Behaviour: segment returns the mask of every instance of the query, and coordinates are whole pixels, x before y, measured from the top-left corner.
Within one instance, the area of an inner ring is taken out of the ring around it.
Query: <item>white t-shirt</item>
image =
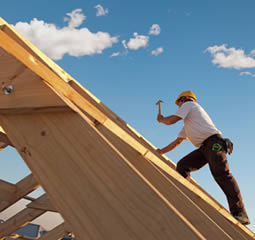
[[[194,146],[199,147],[200,147],[203,141],[212,135],[217,134],[221,134],[221,132],[216,128],[211,119],[205,111],[198,103],[190,101],[183,103],[182,105],[177,111],[174,115],[178,116],[184,120],[184,126],[182,130],[180,132],[178,136],[187,140],[191,141]]]

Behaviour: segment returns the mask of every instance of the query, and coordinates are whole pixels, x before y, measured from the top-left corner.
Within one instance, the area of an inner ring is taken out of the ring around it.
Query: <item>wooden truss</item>
[[[155,147],[151,144],[109,109],[100,101],[5,22],[1,18],[0,23],[0,76],[2,92],[0,92],[0,124],[33,174],[14,184],[0,180],[0,211],[4,210],[22,198],[32,200],[26,208],[0,225],[0,239],[15,235],[15,231],[47,211],[55,211],[61,214],[65,222],[39,239],[59,239],[71,231],[77,239],[92,240],[110,239],[133,240],[144,239],[148,240],[191,239],[255,239],[255,235],[230,215],[228,211],[199,186],[194,180],[188,181],[175,172],[175,165],[165,156],[161,156],[155,151]],[[28,198],[27,195],[41,185],[47,194],[35,199]]]

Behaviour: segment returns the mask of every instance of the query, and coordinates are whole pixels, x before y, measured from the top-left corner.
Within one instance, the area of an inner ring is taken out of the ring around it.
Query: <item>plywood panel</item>
[[[78,239],[158,239],[162,240],[167,239],[205,239],[155,188],[123,157],[115,151],[99,133],[77,114],[73,113],[37,114],[10,116],[2,116],[1,121],[9,137],[15,144],[23,157],[44,188],[51,201],[73,230]]]
[[[178,188],[157,169],[153,164],[148,161],[127,144],[113,134],[102,125],[98,125],[97,127],[102,134],[132,163],[137,170],[141,172],[148,181],[163,195],[175,208],[179,210],[182,215],[190,221],[199,232],[209,240],[220,239],[231,239],[230,235],[224,231],[224,226],[220,226],[203,211],[190,199]],[[234,236],[236,237],[236,233]]]

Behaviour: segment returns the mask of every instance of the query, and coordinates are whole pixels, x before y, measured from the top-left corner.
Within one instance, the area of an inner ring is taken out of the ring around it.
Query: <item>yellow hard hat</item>
[[[182,97],[191,97],[196,101],[197,101],[196,97],[194,93],[190,91],[185,91],[181,93],[178,97],[175,102],[176,105],[179,105],[177,104],[179,99]]]

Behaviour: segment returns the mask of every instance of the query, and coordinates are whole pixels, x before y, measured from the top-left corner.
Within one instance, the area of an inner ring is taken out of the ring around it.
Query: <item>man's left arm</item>
[[[165,147],[161,149],[157,149],[157,152],[162,155],[163,154],[164,154],[171,151],[180,145],[185,139],[185,138],[180,137],[176,137],[178,138]]]

